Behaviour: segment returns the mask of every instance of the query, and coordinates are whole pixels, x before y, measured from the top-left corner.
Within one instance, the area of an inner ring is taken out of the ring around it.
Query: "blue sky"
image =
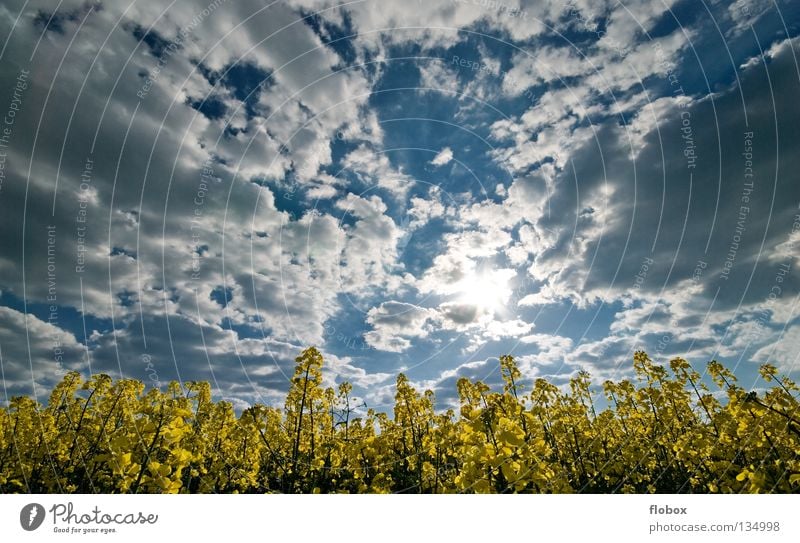
[[[296,354],[314,344],[327,356],[326,382],[350,381],[370,407],[390,406],[397,372],[436,392],[441,408],[454,402],[456,380],[462,376],[498,383],[498,356],[515,354],[527,379],[545,377],[561,384],[583,368],[598,382],[631,376],[633,351],[643,348],[661,362],[680,355],[699,367],[715,358],[734,368],[744,387],[757,387],[757,366],[767,361],[796,376],[799,341],[797,258],[800,239],[800,133],[798,42],[800,6],[790,2],[604,1],[553,2],[446,0],[414,2],[288,0],[272,3],[197,0],[160,6],[121,1],[89,3],[6,2],[0,9],[3,114],[13,109],[0,188],[0,349],[6,397],[36,393],[41,399],[66,370],[134,377],[158,387],[171,380],[211,380],[216,395],[242,408],[254,402],[281,403]]]

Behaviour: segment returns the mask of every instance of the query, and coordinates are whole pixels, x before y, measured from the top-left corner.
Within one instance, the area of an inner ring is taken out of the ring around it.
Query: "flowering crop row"
[[[800,414],[797,385],[770,365],[761,366],[761,376],[773,387],[762,394],[741,389],[732,373],[717,362],[708,363],[707,374],[723,393],[713,393],[687,361],[676,357],[667,368],[656,364],[642,351],[634,355],[635,379],[603,383],[604,409],[597,409],[588,374],[580,372],[564,390],[540,378],[525,392],[513,356],[501,357],[504,390],[494,392],[482,382],[458,381],[459,411],[436,412],[432,391],[417,392],[403,374],[398,375],[393,414],[360,410],[353,401],[351,385],[343,383],[336,389],[322,387],[322,357],[313,347],[300,354],[283,409],[256,404],[237,415],[228,401],[212,401],[208,382],[172,383],[164,393],[134,380],[114,380],[101,373],[84,382],[78,373],[69,373],[53,391],[46,407],[27,397],[14,398],[0,413],[0,492],[129,492],[133,493],[338,492],[360,493],[407,492],[445,493],[460,492],[608,493],[617,492],[796,492],[800,486]]]

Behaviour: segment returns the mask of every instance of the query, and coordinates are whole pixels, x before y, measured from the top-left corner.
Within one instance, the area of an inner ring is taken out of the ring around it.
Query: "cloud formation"
[[[464,2],[340,2],[301,0],[273,3],[196,0],[159,8],[136,3],[14,2],[0,6],[2,93],[0,155],[0,352],[7,397],[35,391],[41,398],[66,369],[137,377],[156,387],[170,380],[210,379],[217,394],[241,406],[280,399],[299,349],[317,344],[327,355],[326,382],[351,380],[372,405],[390,399],[391,379],[399,370],[443,395],[458,375],[496,379],[496,357],[513,352],[528,379],[544,374],[561,383],[580,368],[600,379],[626,373],[633,349],[644,348],[661,357],[731,360],[746,379],[765,361],[796,373],[800,190],[792,178],[800,156],[795,98],[800,91],[796,5],[785,1],[688,6],[676,1]]]

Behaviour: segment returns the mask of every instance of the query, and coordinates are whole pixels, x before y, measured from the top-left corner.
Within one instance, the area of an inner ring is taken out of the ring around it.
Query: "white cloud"
[[[530,333],[534,327],[533,323],[526,322],[520,319],[512,319],[514,320],[500,321],[494,320],[489,322],[482,334],[484,339],[496,341],[503,338],[516,337],[520,337]]]
[[[433,59],[426,62],[422,62],[419,67],[420,73],[420,81],[419,85],[421,90],[423,89],[429,92],[440,92],[446,95],[454,96],[459,90],[458,86],[457,74],[445,60]]]
[[[392,166],[388,157],[385,153],[373,150],[363,143],[356,149],[350,152],[342,161],[342,166],[349,171],[356,174],[362,181],[370,185],[376,185],[389,191],[399,197],[404,196],[415,181],[412,177],[396,169]]]
[[[737,0],[728,5],[727,14],[735,24],[733,28],[729,31],[729,34],[737,34],[745,31],[757,22],[760,18],[771,10],[776,4],[771,0]]]
[[[435,314],[431,310],[406,303],[394,301],[389,301],[371,309],[367,314],[366,321],[373,329],[365,334],[365,341],[371,346],[382,351],[393,352],[402,352],[408,349],[411,345],[409,338],[423,338],[428,335],[429,329],[426,325]]]
[[[80,368],[85,359],[85,347],[70,333],[57,326],[59,315],[55,312],[55,319],[52,323],[43,321],[31,314],[26,314],[7,307],[0,306],[0,353],[3,369],[3,386],[8,397],[33,394],[35,385],[39,401],[44,400],[54,385],[59,382],[66,372]]]
[[[411,218],[408,223],[409,228],[415,229],[425,225],[431,220],[445,216],[448,211],[440,200],[440,190],[436,187],[432,187],[427,198],[413,197],[410,200],[410,205],[407,211],[407,216]]]
[[[432,159],[431,163],[435,166],[442,166],[448,164],[453,158],[453,153],[450,147],[445,147]]]
[[[788,373],[796,372],[800,363],[800,351],[798,351],[798,345],[800,345],[800,325],[793,325],[783,331],[777,340],[761,348],[753,354],[752,358],[755,362],[762,363],[772,363],[783,372]]]
[[[350,194],[335,203],[336,207],[356,219],[354,227],[345,227],[346,243],[343,249],[339,272],[340,282],[338,290],[359,294],[363,294],[384,288],[394,290],[406,282],[406,277],[393,273],[397,266],[397,244],[403,233],[390,217],[385,214],[387,210],[386,204],[376,195],[367,198]]]

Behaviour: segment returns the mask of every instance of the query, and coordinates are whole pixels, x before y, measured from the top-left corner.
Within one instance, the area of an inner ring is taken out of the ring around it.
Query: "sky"
[[[435,391],[440,409],[457,403],[456,382],[461,376],[499,385],[499,356],[514,354],[527,382],[542,377],[562,386],[581,369],[591,373],[594,384],[631,377],[633,352],[644,349],[659,363],[683,356],[699,369],[714,358],[732,368],[745,389],[759,388],[758,365],[768,362],[797,378],[799,357],[800,141],[800,3],[787,1],[605,0],[360,0],[336,3],[327,0],[74,1],[7,1],[0,6],[0,362],[3,400],[31,394],[43,401],[66,371],[134,378],[164,390],[168,381],[210,380],[215,397],[241,409],[258,402],[280,406],[299,351],[313,344],[324,353],[326,385],[347,381],[370,408],[391,409],[396,374],[403,371],[415,385]]]

